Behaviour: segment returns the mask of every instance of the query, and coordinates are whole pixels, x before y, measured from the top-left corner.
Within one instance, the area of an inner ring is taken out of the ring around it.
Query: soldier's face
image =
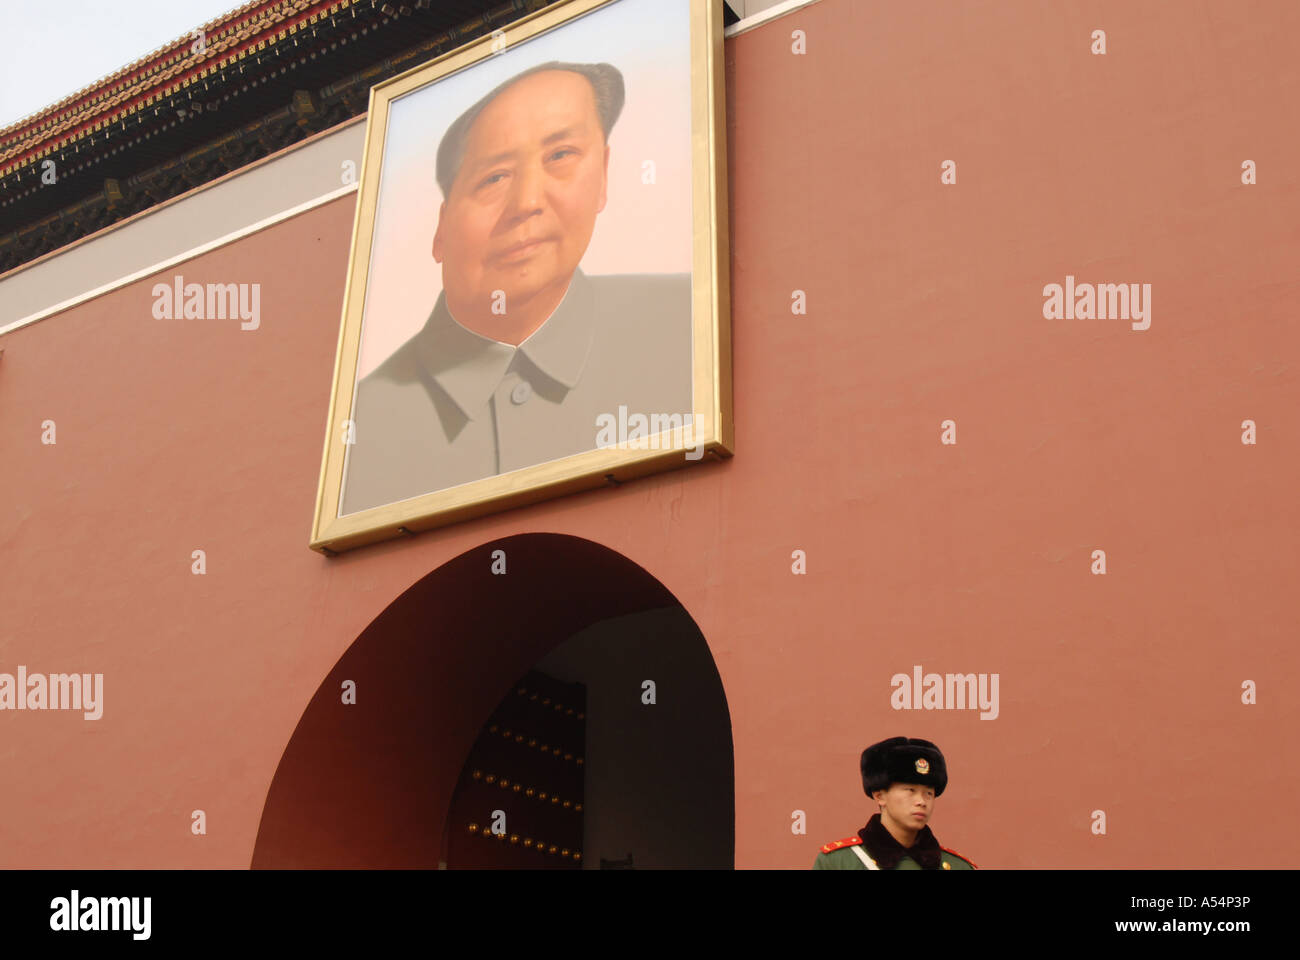
[[[873,796],[882,806],[881,814],[882,820],[888,817],[896,824],[909,831],[918,831],[928,824],[933,812],[936,799],[934,789],[930,786],[915,784],[893,783],[888,790],[877,791]]]
[[[433,244],[433,257],[443,265],[443,281],[449,301],[464,303],[477,310],[491,309],[496,290],[505,292],[507,312],[513,298],[527,299],[548,287],[565,287],[588,247],[597,216],[605,207],[609,150],[602,131],[591,84],[582,74],[550,69],[529,76],[502,91],[478,116],[469,131],[465,154],[448,198],[443,203]]]

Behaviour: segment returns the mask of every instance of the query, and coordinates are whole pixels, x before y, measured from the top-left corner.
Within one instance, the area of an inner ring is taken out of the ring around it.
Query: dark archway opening
[[[582,753],[561,744],[561,752],[583,757],[580,860],[570,857],[568,866],[734,867],[734,764],[729,713],[717,668],[699,628],[664,586],[631,560],[592,541],[556,534],[523,534],[484,544],[448,562],[405,591],[367,627],[323,680],[284,751],[266,800],[251,865],[255,868],[413,868],[534,865],[472,862],[463,843],[509,845],[530,814],[514,795],[515,774],[491,809],[453,810],[453,799],[475,769],[473,751],[525,678],[538,676],[586,695]],[[505,837],[481,834],[503,810]],[[504,552],[505,574],[493,573],[495,551]],[[355,684],[355,703],[344,703],[345,681]],[[561,796],[575,792],[571,777]]]

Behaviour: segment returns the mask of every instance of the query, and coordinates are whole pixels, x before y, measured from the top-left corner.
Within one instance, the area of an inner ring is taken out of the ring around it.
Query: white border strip
[[[13,322],[0,328],[0,336],[127,285],[156,272],[166,269],[235,241],[350,193],[359,190],[359,183],[344,186],[203,244],[100,286]]]
[[[770,20],[819,1],[817,0],[785,0],[785,1],[760,12],[744,18],[724,30],[724,38],[730,38],[754,28]]]

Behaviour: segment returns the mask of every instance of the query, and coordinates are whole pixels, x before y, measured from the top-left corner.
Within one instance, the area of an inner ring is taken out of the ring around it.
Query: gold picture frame
[[[349,549],[572,493],[733,454],[728,218],[722,0],[678,0],[689,5],[690,218],[693,230],[690,246],[690,378],[695,428],[694,434],[666,431],[588,450],[346,514],[341,510],[349,445],[357,443],[352,417],[358,382],[357,373],[391,107],[396,100],[462,71],[471,71],[497,55],[553,31],[561,31],[587,15],[648,0],[562,0],[372,88],[346,286],[310,547],[329,556]]]

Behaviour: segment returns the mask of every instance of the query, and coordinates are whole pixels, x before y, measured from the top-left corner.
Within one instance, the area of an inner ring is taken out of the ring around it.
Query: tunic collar
[[[441,292],[426,324],[416,338],[416,352],[422,366],[468,420],[474,420],[486,414],[488,402],[520,353],[564,393],[577,385],[587,361],[595,331],[594,298],[591,282],[580,269],[576,269],[564,297],[549,318],[517,347],[481,335],[459,324],[447,309],[445,291]]]

